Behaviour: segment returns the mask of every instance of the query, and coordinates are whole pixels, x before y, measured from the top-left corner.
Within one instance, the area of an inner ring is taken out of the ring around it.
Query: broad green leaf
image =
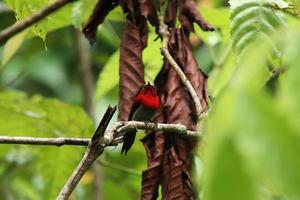
[[[32,26],[31,29],[34,34],[40,37],[45,40],[46,34],[49,32],[57,29],[63,27],[73,24],[76,27],[78,27],[87,20],[90,15],[93,8],[97,1],[91,0],[81,0],[73,3],[69,3]],[[57,0],[5,0],[6,3],[15,13],[17,21],[20,21],[38,11],[46,6],[51,4]],[[118,19],[119,14],[115,14],[114,19]]]
[[[253,200],[257,199],[255,193],[253,183],[250,177],[247,173],[246,169],[245,164],[236,147],[233,140],[230,138],[225,138],[219,145],[215,147],[217,152],[214,155],[210,154],[210,158],[207,162],[205,174],[205,186],[204,198],[208,200],[218,200],[222,199],[239,200]]]
[[[0,135],[18,136],[53,137],[81,137],[85,138],[91,136],[94,130],[92,121],[80,107],[66,104],[54,99],[47,99],[40,96],[29,97],[23,93],[12,91],[0,91]],[[0,149],[5,148],[6,153],[5,158],[8,163],[12,163],[18,161],[25,169],[29,163],[30,165],[29,169],[33,169],[36,174],[40,176],[39,182],[37,188],[36,194],[33,195],[30,187],[26,188],[24,195],[31,199],[35,199],[38,194],[38,199],[54,199],[82,157],[83,149],[79,147],[53,147],[47,146],[43,147],[13,146],[9,148],[2,146]],[[15,155],[21,155],[20,159]],[[12,154],[15,150],[17,154]],[[18,185],[19,189],[23,185]],[[26,179],[22,179],[24,182]],[[16,151],[18,149],[21,151]],[[16,179],[11,179],[11,181]]]
[[[298,187],[300,183],[300,174],[299,170],[300,164],[300,160],[298,154],[300,150],[300,137],[289,125],[288,120],[283,113],[278,112],[278,107],[265,93],[265,91],[259,92],[261,93],[248,91],[244,92],[241,91],[235,105],[235,117],[237,126],[242,134],[238,135],[239,146],[239,150],[248,160],[249,169],[251,169],[253,174],[272,191],[276,191],[278,193],[286,194],[292,198],[290,199],[297,199],[300,197],[300,193]]]
[[[0,134],[5,135],[18,135],[29,136],[52,137],[64,137],[62,136],[81,137],[91,135],[93,131],[93,124],[91,120],[83,110],[82,108],[66,104],[54,99],[46,99],[40,96],[35,96],[28,98],[25,94],[11,91],[0,91]]]
[[[290,66],[281,76],[279,80],[278,101],[279,99],[280,108],[285,111],[287,116],[289,116],[289,121],[293,127],[297,127],[297,130],[300,130],[300,123],[299,125],[300,114],[298,111],[300,108],[300,93],[298,87],[300,83],[300,67],[299,69],[300,58],[298,54],[300,50],[299,43],[300,42],[299,31],[291,34],[286,34],[286,40],[285,40],[287,48],[286,51],[286,58],[283,66]]]
[[[48,2],[48,0],[5,0],[6,4],[15,12],[17,20],[20,21],[30,16],[45,6]],[[48,18],[44,18],[44,19],[37,23],[33,25],[31,30],[32,30],[34,34],[40,37],[45,41],[46,34],[47,32],[47,28]]]
[[[295,14],[298,15],[299,15],[300,11],[300,0],[288,0],[291,4]]]
[[[22,44],[25,38],[27,33],[28,33],[28,30],[25,30],[10,38],[6,43],[3,50],[2,60],[1,64],[2,66],[6,65],[9,61],[14,55],[20,47]]]
[[[268,70],[270,46],[257,43],[251,44],[256,48],[249,48],[246,55],[242,56],[238,63],[240,65],[233,74],[231,80],[227,86],[214,102],[210,116],[206,119],[205,130],[206,139],[204,144],[206,177],[207,190],[204,190],[208,198],[217,198],[231,199],[235,197],[226,196],[226,192],[229,190],[227,185],[218,185],[219,180],[225,177],[228,155],[232,150],[233,147],[238,154],[243,171],[252,182],[252,184],[241,184],[245,189],[237,189],[237,193],[244,190],[243,194],[247,194],[247,191],[254,191],[261,199],[271,199],[272,196],[285,197],[292,200],[300,197],[299,187],[300,183],[300,160],[298,154],[300,150],[300,143],[299,108],[300,94],[298,89],[300,72],[299,67],[299,32],[292,33],[286,32],[281,32],[277,39],[272,37],[272,40],[284,50],[286,54],[286,58],[283,64],[287,69],[280,77],[280,83],[276,95],[271,96],[265,85],[270,75]],[[238,171],[234,167],[230,167],[234,170],[228,170],[229,175],[235,180],[235,176]],[[209,190],[209,187],[214,188],[218,188],[221,190]],[[229,144],[232,148],[226,148]],[[239,163],[237,160],[233,163]],[[256,186],[253,190],[253,184]],[[256,195],[251,197],[255,199]],[[239,199],[244,199],[248,196],[241,198]]]
[[[82,4],[84,4],[80,1],[79,1],[75,3],[72,9],[72,24],[73,24],[75,28],[80,29],[81,29],[82,17]]]
[[[73,147],[69,146],[67,147],[63,147],[59,148],[55,147],[41,147],[37,149],[36,160],[36,170],[38,174],[42,176],[44,186],[40,195],[40,199],[55,199],[58,194],[72,173],[83,156],[84,150],[82,147]],[[50,157],[52,159],[46,159]]]

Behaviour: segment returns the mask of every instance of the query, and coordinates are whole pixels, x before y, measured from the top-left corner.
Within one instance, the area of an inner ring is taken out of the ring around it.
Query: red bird
[[[159,97],[158,96],[155,87],[148,82],[148,84],[144,85],[135,98],[131,110],[129,114],[128,121],[132,120],[141,121],[150,121],[158,109],[160,105]],[[133,144],[135,139],[136,133],[136,131],[131,131],[124,134],[123,139],[123,144],[121,152],[121,155],[124,151],[125,156]]]

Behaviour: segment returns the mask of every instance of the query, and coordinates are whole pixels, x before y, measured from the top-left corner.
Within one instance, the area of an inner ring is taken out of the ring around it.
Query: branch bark
[[[120,121],[115,124],[108,130],[104,133],[104,140],[102,145],[107,146],[115,146],[122,142],[122,135],[126,134],[127,130],[138,129],[143,130],[162,131],[176,133],[189,136],[194,136],[201,137],[201,134],[198,132],[187,130],[186,126],[179,124],[170,124],[158,123],[135,121]],[[30,137],[8,136],[0,136],[0,144],[13,144],[36,145],[51,145],[61,147],[59,146],[67,145],[88,146],[91,140],[87,138],[63,138],[65,137],[57,138],[46,138]]]
[[[26,137],[22,137],[0,136],[0,144],[15,144],[38,145],[52,145],[56,146],[71,145],[75,145],[88,146],[86,151],[82,159],[73,173],[70,177],[67,182],[58,195],[57,200],[64,200],[68,198],[77,185],[84,174],[93,163],[103,152],[106,146],[117,145],[123,141],[123,135],[128,131],[134,129],[138,129],[158,131],[162,131],[166,133],[176,133],[185,135],[189,136],[198,137],[202,135],[194,131],[187,130],[186,126],[179,124],[167,124],[147,122],[133,121],[120,121],[114,124],[110,129],[106,131],[107,126],[116,110],[116,108],[109,107],[101,121],[91,140],[83,138],[84,139],[76,138],[46,138]],[[120,170],[130,170],[115,165],[111,167]],[[138,174],[134,171],[130,171],[135,175]],[[100,164],[108,166],[102,161]]]
[[[68,199],[70,195],[73,191],[85,173],[88,169],[99,156],[103,153],[105,146],[103,142],[104,134],[109,123],[116,110],[116,107],[111,107],[109,106],[100,123],[92,138],[82,159],[62,189],[56,199],[59,200],[64,200]]]
[[[122,142],[122,135],[126,134],[127,131],[138,129],[147,130],[168,132],[181,134],[184,135],[197,137],[201,135],[198,132],[187,130],[186,126],[185,126],[181,124],[172,124],[154,123],[150,122],[132,121],[119,121],[106,132],[104,137],[105,143],[106,144],[114,144]]]
[[[13,36],[37,22],[41,20],[47,16],[54,12],[68,3],[75,1],[76,0],[57,0],[57,1],[41,10],[31,16],[30,16],[24,20],[16,23],[0,32],[0,44],[1,44],[11,37]]]
[[[171,55],[168,49],[169,36],[170,34],[168,30],[168,26],[162,21],[164,20],[160,20],[160,23],[159,32],[162,37],[162,45],[161,49],[162,53],[169,62],[174,69],[176,71],[182,82],[189,92],[193,100],[196,110],[196,114],[199,120],[200,116],[201,118],[202,111],[203,109],[199,98],[195,90],[188,79],[187,78],[184,73]]]
[[[55,146],[72,145],[86,146],[89,144],[90,140],[91,139],[77,138],[47,138],[27,137],[20,137],[4,136],[0,136],[0,144],[16,144],[35,145],[53,145]]]

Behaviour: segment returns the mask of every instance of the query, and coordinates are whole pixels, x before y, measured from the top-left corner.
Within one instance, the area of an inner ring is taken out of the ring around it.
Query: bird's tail
[[[121,152],[122,155],[124,151],[125,155],[126,155],[129,150],[132,146],[134,142],[136,135],[136,130],[131,130],[133,131],[129,131],[124,134],[123,139],[123,144]]]

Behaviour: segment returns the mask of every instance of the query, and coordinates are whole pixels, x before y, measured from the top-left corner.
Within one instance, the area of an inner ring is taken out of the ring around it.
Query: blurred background
[[[241,72],[235,72],[240,55],[245,54],[244,47],[261,35],[242,36],[252,32],[250,25],[257,25],[255,31],[265,33],[277,27],[292,25],[297,28],[300,24],[294,15],[298,10],[291,14],[278,13],[271,9],[277,9],[280,4],[275,4],[274,8],[269,5],[257,8],[267,22],[266,26],[261,24],[253,5],[245,5],[235,10],[231,17],[228,1],[218,0],[202,0],[197,2],[199,10],[206,20],[216,27],[216,32],[204,33],[197,26],[196,33],[190,36],[194,54],[201,68],[209,77],[209,93],[215,107],[204,129],[208,136],[195,159],[195,180],[199,180],[202,174],[204,164],[201,154],[206,152],[209,169],[206,179],[208,187],[207,199],[256,199],[257,190],[263,193],[259,199],[292,199],[298,195],[294,186],[299,183],[299,172],[295,175],[300,166],[299,159],[296,154],[299,149],[299,138],[294,135],[299,129],[297,122],[285,123],[287,115],[281,112],[273,113],[270,106],[291,105],[292,98],[275,103],[271,100],[279,93],[277,80],[283,66],[293,63],[293,61],[282,62],[283,55],[280,48],[272,49],[272,59],[265,62],[260,60],[265,48],[257,48],[249,53]],[[1,63],[0,70],[0,134],[14,136],[65,137],[90,137],[108,105],[118,105],[118,67],[120,38],[125,17],[119,7],[110,13],[103,24],[98,28],[96,44],[91,47],[79,31],[88,18],[95,4],[95,0],[81,0],[69,4],[29,29],[22,32],[0,46]],[[10,200],[15,199],[54,199],[84,153],[85,147],[73,147],[27,146],[2,144],[0,148],[0,199]],[[119,146],[107,149],[90,170],[85,175],[71,198],[76,199],[111,199],[126,200],[139,198],[141,181],[141,173],[146,167],[147,162],[145,152],[141,142],[136,142],[133,148],[127,156],[121,156]],[[11,25],[17,20],[22,20],[44,6],[53,2],[52,0],[0,0],[0,31]],[[146,71],[145,80],[152,82],[162,66],[162,57],[160,53],[160,40],[154,41],[157,36],[151,28],[148,45],[143,54]],[[279,166],[278,170],[274,169],[274,173],[267,174],[264,167],[248,165],[248,161],[265,161],[270,156],[269,151],[275,152],[265,166]],[[258,132],[265,137],[258,141],[255,135],[237,137],[233,134],[247,131]],[[292,111],[298,106],[296,102],[290,109],[289,119],[300,119]],[[300,81],[287,84],[281,91],[296,91],[292,87]],[[205,195],[202,189],[203,181],[198,181],[199,197]],[[274,134],[278,130],[289,133],[291,137]],[[254,92],[263,85],[263,98]],[[288,174],[282,173],[282,163],[287,163]],[[276,37],[270,36],[276,45],[284,42]],[[297,47],[284,47],[291,53],[297,52]],[[242,93],[242,85],[249,89],[247,94]],[[291,35],[287,40],[296,41],[295,36]],[[276,182],[283,181],[289,189]],[[233,75],[237,77],[235,82],[230,80]],[[267,62],[267,67],[257,68]],[[241,191],[231,197],[235,190]],[[295,1],[294,7],[299,6],[299,2]],[[274,123],[282,125],[278,127],[273,127]],[[241,131],[240,126],[249,128]],[[244,18],[238,15],[244,11]],[[254,112],[256,108],[263,113]],[[238,128],[233,121],[237,119]],[[223,156],[231,162],[222,160]],[[293,195],[282,195],[286,192]],[[239,115],[247,112],[247,116]],[[285,92],[284,97],[291,93]],[[139,139],[144,136],[141,132]],[[266,179],[259,180],[259,176]],[[286,146],[292,142],[291,147]]]

